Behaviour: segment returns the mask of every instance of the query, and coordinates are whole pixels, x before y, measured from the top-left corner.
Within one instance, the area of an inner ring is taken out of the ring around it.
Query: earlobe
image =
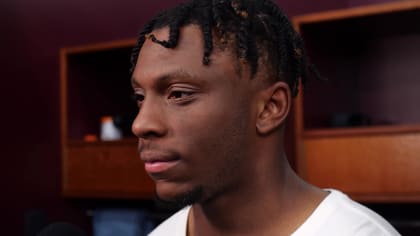
[[[259,112],[256,124],[257,132],[263,135],[271,133],[278,128],[283,124],[289,112],[291,103],[291,94],[289,86],[284,82],[277,82],[264,90],[262,95],[263,103]]]

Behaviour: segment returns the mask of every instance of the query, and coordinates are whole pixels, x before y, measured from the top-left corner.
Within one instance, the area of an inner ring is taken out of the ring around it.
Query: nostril
[[[150,130],[146,132],[142,132],[139,137],[145,139],[150,139],[162,137],[164,136],[164,133],[162,132],[158,132],[151,130]]]

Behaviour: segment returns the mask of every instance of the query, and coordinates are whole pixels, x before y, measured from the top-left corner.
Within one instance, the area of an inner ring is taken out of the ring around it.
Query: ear
[[[261,102],[259,106],[259,111],[257,119],[256,126],[258,133],[263,134],[267,134],[273,131],[283,124],[289,112],[291,104],[291,94],[289,86],[284,82],[277,82],[262,91]]]

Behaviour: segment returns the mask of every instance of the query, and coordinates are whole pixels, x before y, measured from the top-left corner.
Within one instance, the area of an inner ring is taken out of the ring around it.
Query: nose
[[[167,128],[165,122],[163,109],[159,106],[158,102],[154,102],[150,99],[145,99],[132,125],[132,131],[137,137],[145,139],[149,139],[161,137],[165,136],[167,132]]]

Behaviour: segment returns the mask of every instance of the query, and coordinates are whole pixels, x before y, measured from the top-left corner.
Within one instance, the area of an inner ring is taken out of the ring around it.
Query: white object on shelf
[[[116,127],[113,122],[113,118],[110,116],[105,116],[101,118],[101,122],[100,139],[103,141],[112,141],[119,140],[122,138],[122,134],[121,130]]]

